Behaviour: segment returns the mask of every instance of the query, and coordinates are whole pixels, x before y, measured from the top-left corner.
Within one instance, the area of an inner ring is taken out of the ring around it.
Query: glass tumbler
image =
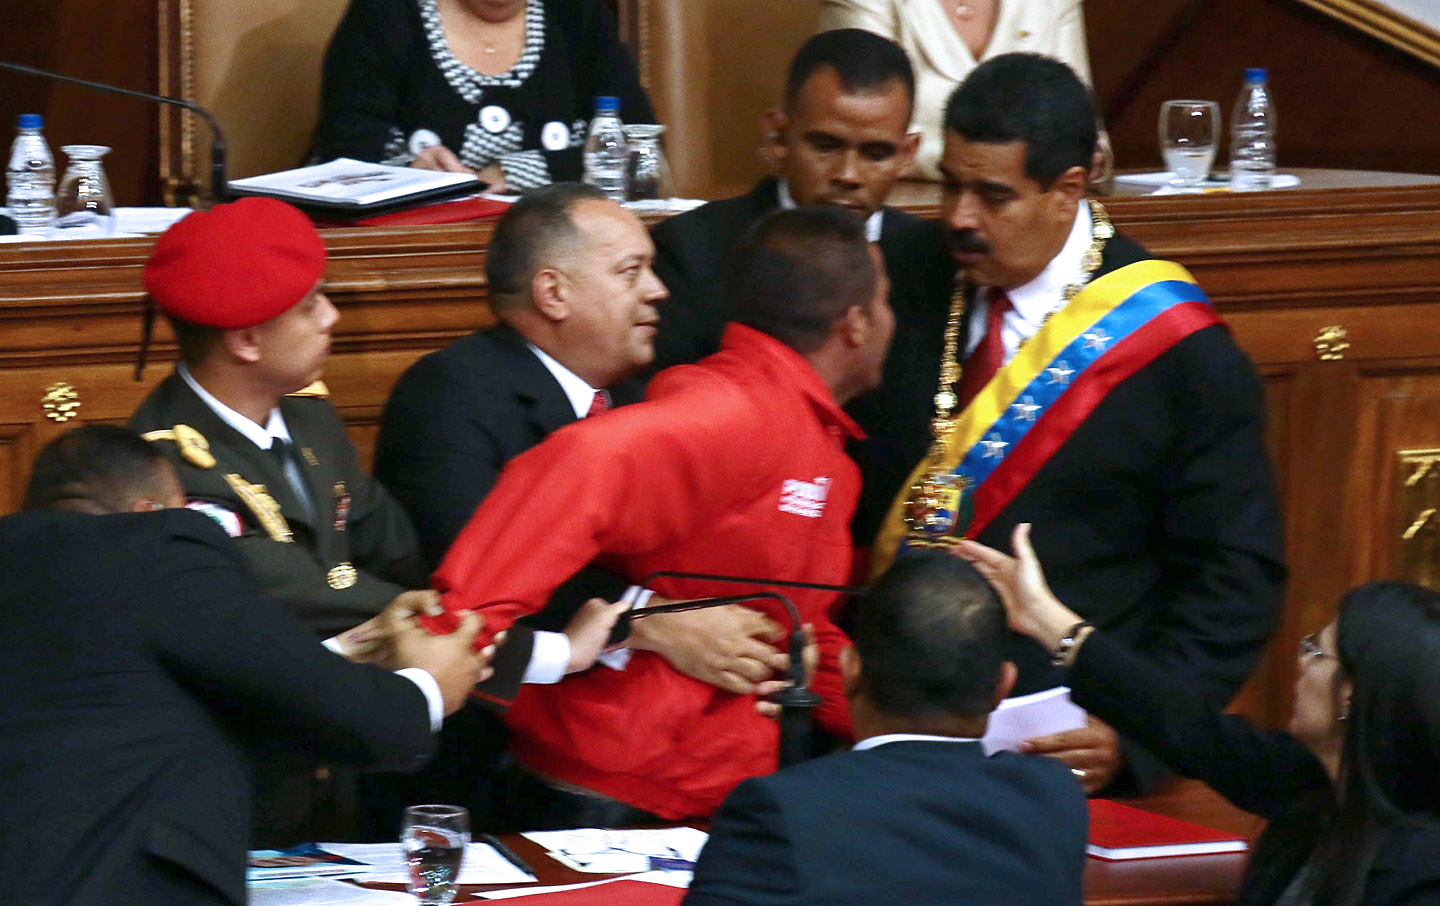
[[[1160,149],[1167,169],[1171,174],[1171,186],[1184,189],[1196,189],[1208,175],[1216,154],[1220,130],[1220,114],[1218,104],[1212,101],[1196,100],[1169,100],[1162,105],[1158,125]]]
[[[111,148],[99,145],[65,145],[61,150],[69,158],[69,164],[56,193],[56,231],[85,227],[97,227],[107,235],[114,234],[115,224],[113,197],[101,161]]]
[[[631,150],[626,182],[628,200],[668,199],[672,194],[671,174],[660,143],[660,137],[666,129],[664,125],[633,124],[623,126],[626,140]]]

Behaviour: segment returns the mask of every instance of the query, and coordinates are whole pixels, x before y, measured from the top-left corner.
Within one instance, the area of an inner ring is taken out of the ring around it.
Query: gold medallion
[[[339,590],[347,589],[355,585],[358,579],[358,570],[348,562],[341,562],[329,570],[326,577],[327,582],[332,589]]]
[[[950,546],[957,542],[973,516],[973,500],[970,492],[971,481],[968,477],[940,468],[928,472],[923,479],[912,486],[904,505],[903,517],[907,528],[906,542],[920,546]]]

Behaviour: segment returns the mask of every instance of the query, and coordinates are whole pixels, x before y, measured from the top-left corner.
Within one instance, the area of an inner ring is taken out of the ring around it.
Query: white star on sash
[[[985,448],[982,458],[1003,458],[1004,454],[1004,450],[1009,444],[1000,438],[998,434],[992,433],[988,438],[982,441],[982,444]]]
[[[1036,413],[1042,408],[1035,403],[1033,397],[1027,395],[1023,397],[1017,402],[1012,404],[1009,408],[1015,411],[1017,420],[1025,422],[1034,422],[1036,419]]]
[[[1065,361],[1061,360],[1054,365],[1046,369],[1046,373],[1050,375],[1049,384],[1064,386],[1068,384],[1070,377],[1076,372]]]
[[[1088,350],[1103,351],[1108,343],[1112,342],[1113,338],[1100,329],[1096,329],[1083,335],[1085,341],[1084,348]]]

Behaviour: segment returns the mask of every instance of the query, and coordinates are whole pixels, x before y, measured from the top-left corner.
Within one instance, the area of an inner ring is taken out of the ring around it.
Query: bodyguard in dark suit
[[[1084,199],[1085,179],[1094,144],[1094,109],[1083,83],[1063,64],[1036,55],[1008,54],[985,62],[957,89],[948,107],[941,221],[910,227],[890,240],[897,336],[880,390],[855,402],[850,411],[869,436],[853,450],[866,482],[855,524],[857,543],[879,538],[873,553],[883,567],[898,547],[949,544],[964,533],[1003,548],[1015,524],[1032,521],[1055,588],[1087,619],[1138,648],[1223,707],[1247,677],[1276,621],[1283,575],[1280,525],[1264,439],[1264,408],[1256,373],[1187,272],[1115,233],[1102,206]],[[1146,787],[1163,773],[1158,761],[1096,720],[1090,727],[1035,741],[1039,749],[1066,760],[1092,792],[1117,778]],[[1013,640],[1021,693],[1056,685],[1059,677],[1040,648],[1019,638]],[[961,495],[945,489],[936,477],[972,482]],[[959,367],[942,382],[942,365]]]
[[[986,757],[979,742],[992,709],[1015,682],[1015,666],[1003,660],[1006,617],[994,592],[970,566],[949,554],[931,549],[900,560],[856,606],[854,644],[841,658],[857,741],[855,749],[744,782],[735,789],[712,821],[709,840],[697,864],[685,906],[780,906],[816,903],[838,906],[900,902],[916,906],[965,904],[1080,904],[1088,820],[1082,789],[1061,763],[1046,757],[1002,752]]]
[[[654,370],[696,361],[717,351],[728,316],[723,307],[723,275],[727,260],[751,226],[773,210],[798,205],[837,204],[867,216],[867,237],[873,242],[915,220],[912,216],[882,206],[893,184],[912,165],[920,133],[907,133],[914,93],[914,72],[902,48],[883,37],[858,29],[840,29],[813,36],[799,50],[788,71],[783,109],[770,110],[762,117],[763,149],[775,172],[745,195],[710,203],[662,222],[652,230],[657,249],[656,270],[672,294],[662,311]]]
[[[182,489],[158,449],[118,426],[91,425],[63,436],[40,453],[22,512],[0,520],[0,658],[10,687],[0,701],[0,868],[8,901],[39,906],[117,901],[151,904],[242,904],[251,782],[246,748],[262,742],[304,747],[339,763],[417,768],[432,748],[432,730],[442,714],[457,708],[484,665],[466,646],[429,636],[416,626],[394,642],[403,677],[353,663],[328,652],[280,606],[256,592],[239,550],[211,520],[183,508]]]

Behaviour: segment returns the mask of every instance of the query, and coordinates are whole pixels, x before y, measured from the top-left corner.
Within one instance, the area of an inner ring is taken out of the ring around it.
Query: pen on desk
[[[491,846],[505,859],[514,866],[532,877],[538,877],[532,867],[518,856],[493,834],[484,833],[479,835],[481,840]]]

